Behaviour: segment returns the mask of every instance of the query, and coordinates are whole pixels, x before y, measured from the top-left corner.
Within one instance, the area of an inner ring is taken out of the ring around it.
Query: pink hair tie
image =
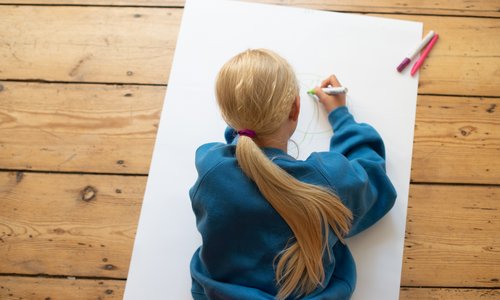
[[[252,130],[248,129],[244,129],[237,132],[240,136],[246,136],[252,138],[254,138],[256,136],[256,132]]]

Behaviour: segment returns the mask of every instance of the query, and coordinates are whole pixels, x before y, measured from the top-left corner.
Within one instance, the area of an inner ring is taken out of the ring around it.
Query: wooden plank
[[[29,173],[0,172],[0,258],[0,270],[5,273],[62,275],[69,276],[90,276],[126,278],[140,206],[147,177]],[[499,187],[478,187],[446,185],[412,185],[404,258],[402,286],[437,286],[460,287],[465,286],[488,287],[499,287],[498,276],[500,269],[500,258],[497,254],[500,246],[499,199]],[[91,189],[83,192],[88,185],[96,191],[95,197],[87,201],[82,200],[82,192],[88,200],[93,195]]]
[[[500,19],[480,19],[474,18],[440,17],[409,16],[399,15],[391,16],[385,15],[377,15],[381,17],[391,17],[404,20],[424,22],[424,34],[432,29],[441,35],[433,50],[420,70],[419,93],[459,95],[500,96]],[[410,71],[408,67],[406,71],[408,76]]]
[[[429,300],[461,300],[465,299],[470,300],[494,300],[500,298],[500,290],[494,289],[465,289],[443,288],[401,288],[400,293],[400,300],[420,300],[424,299]]]
[[[0,164],[3,169],[110,173],[148,174],[149,166],[164,95],[165,87],[64,84],[51,84],[3,82],[0,94]],[[500,98],[476,98],[433,96],[419,96],[418,100],[412,175],[413,182],[466,182],[500,184],[500,150],[500,119],[498,111]]]
[[[412,181],[416,182],[483,183],[500,184],[500,122],[500,98],[481,98],[418,96],[412,167]]]
[[[393,13],[416,14],[446,15],[469,16],[491,16],[496,17],[500,16],[500,6],[496,0],[454,0],[434,1],[430,0],[412,1],[381,0],[377,1],[371,0],[288,0],[254,0],[248,2],[258,2],[272,4],[276,4],[346,12],[374,12]],[[184,6],[185,1],[178,0],[85,0],[84,5],[106,5],[139,6],[169,6],[180,7]],[[0,3],[33,4],[79,5],[83,3],[82,0],[0,0]]]
[[[91,299],[108,300],[118,300],[123,298],[125,281],[119,280],[101,280],[56,278],[0,276],[0,299],[9,300],[29,299],[32,300],[63,300],[67,299],[78,300],[87,300]]]
[[[0,276],[0,298],[7,300],[29,299],[34,300],[45,300],[49,299],[54,300],[62,299],[83,300],[93,299],[108,300],[122,299],[125,286],[125,281],[117,280],[100,280],[78,279],[43,278]],[[500,291],[495,289],[464,289],[442,288],[404,288],[400,289],[400,299],[405,300],[419,300],[423,299],[432,300],[492,300],[497,299],[500,295]]]
[[[10,169],[68,171],[114,173],[148,173],[165,91],[165,87],[141,86],[58,84],[46,84],[5,82],[0,85],[0,167]]]
[[[101,277],[126,278],[127,274],[146,180],[145,176],[109,176],[0,172],[0,258],[0,269],[2,273],[17,274],[40,274]]]
[[[500,250],[500,187],[421,185],[411,185],[408,213],[401,285],[406,286],[435,286],[458,287],[500,287],[500,258],[498,254]]]
[[[87,82],[106,82],[164,84],[168,81],[168,75],[175,46],[182,9],[170,9],[122,7],[77,7],[11,6],[0,6],[0,28],[5,28],[0,36],[0,56],[3,62],[0,66],[0,79],[40,79],[52,81]],[[424,22],[426,29],[432,28],[441,34],[441,38],[423,68],[421,78],[420,93],[459,95],[500,96],[500,19],[490,18],[477,18],[389,15],[378,16],[411,20]]]
[[[182,13],[182,9],[81,7],[10,6],[0,6],[0,57],[3,61],[0,65],[0,79],[40,79],[54,81],[93,82],[109,82],[165,84],[168,76]]]

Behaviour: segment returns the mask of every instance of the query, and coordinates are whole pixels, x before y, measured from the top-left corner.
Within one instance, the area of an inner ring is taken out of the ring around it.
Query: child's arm
[[[346,107],[340,107],[330,113],[329,118],[334,130],[334,135],[331,139],[330,146],[330,152],[339,153],[345,157],[343,171],[338,171],[332,184],[339,189],[343,202],[352,210],[354,217],[353,224],[349,236],[359,233],[372,225],[385,215],[393,207],[396,197],[396,192],[386,173],[385,162],[385,149],[382,139],[375,129],[368,125],[356,123]]]
[[[385,166],[385,151],[382,139],[375,129],[366,124],[357,124],[345,105],[345,95],[330,96],[325,94],[317,93],[326,109],[331,109],[328,117],[334,131],[334,135],[331,139],[329,153],[320,153],[317,161],[321,163],[320,168],[345,205],[352,211],[354,217],[349,236],[355,235],[374,224],[388,212],[394,204],[396,197],[396,192],[386,173]],[[327,82],[334,86],[341,86],[334,76]]]

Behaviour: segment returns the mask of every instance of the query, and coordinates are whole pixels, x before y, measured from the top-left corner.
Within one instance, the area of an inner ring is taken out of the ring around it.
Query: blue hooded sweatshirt
[[[242,172],[235,157],[236,143],[234,129],[228,128],[225,134],[227,143],[211,143],[203,145],[197,150],[195,163],[199,177],[189,192],[197,222],[197,227],[202,237],[202,243],[191,259],[192,295],[195,300],[254,300],[275,299],[278,290],[275,279],[276,257],[294,235],[288,225],[262,195],[253,181]],[[334,130],[330,143],[330,151],[312,153],[305,161],[297,160],[276,148],[262,148],[265,154],[276,164],[298,180],[331,189],[352,212],[354,217],[348,237],[356,234],[373,225],[391,209],[396,199],[396,192],[385,172],[385,153],[383,141],[377,132],[369,125],[356,123],[346,107],[339,107],[329,114],[328,119]],[[301,299],[318,300],[350,299],[356,283],[355,262],[347,246],[339,241],[338,237],[330,230],[328,245],[332,255],[324,258],[325,282],[312,293]],[[287,299],[296,299],[293,295]]]

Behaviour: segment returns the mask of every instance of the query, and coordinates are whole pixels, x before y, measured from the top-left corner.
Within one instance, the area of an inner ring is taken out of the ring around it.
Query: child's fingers
[[[322,80],[321,87],[327,87],[331,85],[331,86],[336,87],[340,87],[341,85],[336,76],[332,74],[332,75],[323,81]]]
[[[331,86],[332,85],[334,87],[340,87],[341,85],[341,83],[340,83],[335,75],[331,75],[328,79]]]
[[[331,75],[330,78],[331,85],[335,87],[340,87],[342,86],[341,83],[340,83],[335,75]]]
[[[329,97],[329,95],[327,95],[327,94],[323,92],[322,88],[318,87],[317,87],[315,88],[314,89],[315,95],[319,98],[321,102],[325,102],[323,101]]]
[[[325,88],[329,86],[330,84],[330,77],[322,81],[320,87]]]
[[[322,88],[318,87],[317,86],[314,90],[316,95],[317,96],[319,101],[324,107],[328,113],[335,109],[335,98],[323,92]]]

